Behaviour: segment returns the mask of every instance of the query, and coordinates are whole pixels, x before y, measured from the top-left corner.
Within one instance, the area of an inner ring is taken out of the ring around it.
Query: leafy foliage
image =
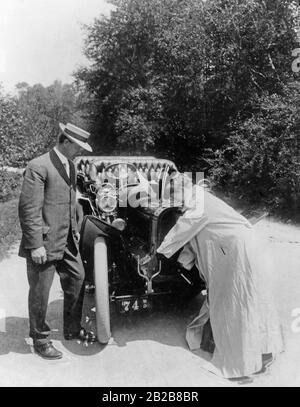
[[[95,153],[152,153],[173,159],[182,170],[195,171],[209,171],[214,182],[252,201],[264,201],[276,208],[292,207],[296,211],[299,205],[299,175],[297,134],[299,134],[299,87],[290,87],[293,76],[291,51],[299,45],[299,1],[288,0],[110,0],[116,6],[110,17],[98,17],[86,30],[85,53],[91,63],[77,71],[75,85],[66,85],[56,82],[50,86],[17,84],[18,97],[9,97],[0,93],[0,160],[2,164],[23,166],[28,160],[48,149],[55,142],[58,123],[70,121],[91,131],[94,136]]]
[[[288,85],[293,78],[291,51],[298,46],[299,4],[292,0],[114,0],[115,9],[109,18],[103,17],[96,19],[92,25],[86,27],[85,53],[91,62],[90,66],[79,70],[76,75],[77,83],[88,92],[87,106],[99,151],[108,152],[124,150],[134,153],[154,152],[175,160],[182,170],[209,170],[214,182],[253,200],[264,200],[276,207],[297,206],[299,201],[297,156],[295,149],[299,100],[297,96],[298,89],[292,90]]]
[[[26,83],[20,83],[16,85],[18,96],[14,98],[0,93],[0,161],[2,165],[23,166],[31,159],[43,153],[55,144],[58,131],[58,123],[70,121],[78,125],[86,125],[83,113],[78,106],[79,97],[74,86],[56,81],[52,85],[45,87],[39,84],[30,86]]]
[[[11,97],[4,97],[0,95],[0,160],[1,164],[5,165],[9,164],[12,157],[22,153],[23,145],[19,145],[14,143],[15,138],[19,138],[22,133],[23,129],[23,117],[21,112],[15,99]]]
[[[291,1],[225,0],[208,0],[204,2],[197,0],[124,0],[112,2],[118,6],[109,18],[96,19],[93,25],[86,27],[87,34],[85,52],[91,63],[91,67],[77,71],[77,80],[85,85],[91,96],[91,117],[99,146],[103,149],[127,146],[136,152],[146,150],[162,151],[183,164],[188,159],[197,165],[197,157],[202,154],[204,148],[220,146],[226,139],[224,127],[230,119],[246,108],[249,100],[266,92],[281,93],[287,78],[291,76],[290,53],[296,39],[294,28],[295,18],[290,8]]]
[[[253,111],[250,117],[244,119],[240,117],[231,123],[227,145],[221,150],[214,153],[211,162],[212,166],[211,173],[212,180],[224,190],[234,192],[238,196],[252,202],[266,203],[269,207],[298,215],[300,207],[300,98],[299,86],[287,88],[284,96],[272,95],[265,95],[253,102]]]
[[[19,174],[14,173],[6,171],[7,170],[0,170],[0,202],[5,202],[17,197],[19,193],[22,181],[22,176]]]
[[[10,248],[12,244],[16,243],[17,240],[21,238],[21,232],[19,224],[18,215],[18,199],[14,199],[7,202],[3,202],[5,203],[0,202],[0,262],[7,256],[7,252],[9,248]]]

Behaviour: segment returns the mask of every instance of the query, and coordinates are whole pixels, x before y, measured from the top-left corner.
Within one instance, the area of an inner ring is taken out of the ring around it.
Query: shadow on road
[[[117,312],[114,304],[111,304],[111,328],[114,341],[120,347],[126,346],[127,342],[140,341],[155,341],[162,344],[176,347],[180,346],[188,351],[188,347],[185,338],[186,326],[198,313],[204,298],[201,294],[192,300],[178,303],[178,299],[174,298],[156,300],[151,310],[147,311],[134,312],[129,314],[121,314]],[[48,320],[53,331],[52,338],[61,341],[65,348],[74,354],[84,356],[90,356],[102,352],[106,347],[98,343],[88,345],[80,344],[75,341],[68,341],[64,340],[63,335],[62,317],[63,311],[63,300],[57,300],[49,304],[48,311]],[[94,296],[86,294],[84,304],[82,325],[89,331],[96,332],[96,320]]]
[[[56,340],[61,341],[64,347],[70,352],[76,355],[85,356],[91,356],[99,353],[106,347],[99,343],[89,344],[85,344],[76,340],[68,341],[65,340],[63,334],[63,321],[62,317],[63,313],[63,299],[51,302],[48,307],[47,318],[52,331],[51,337]],[[85,316],[89,311],[89,304],[85,302],[83,314],[83,320]],[[83,326],[87,328],[86,324],[83,323]]]
[[[10,354],[10,352],[22,354],[27,354],[31,353],[30,345],[27,344],[26,339],[28,336],[28,318],[13,317],[9,317],[1,320],[0,321],[1,330],[0,335],[0,355]]]
[[[152,309],[148,311],[134,312],[125,315],[117,312],[114,305],[111,306],[111,326],[113,339],[118,346],[126,346],[127,342],[140,341],[155,341],[169,346],[180,347],[189,350],[185,338],[186,326],[198,313],[203,300],[202,294],[199,296],[190,301],[178,303],[174,298],[167,300],[156,300]],[[29,330],[29,318],[11,317],[0,320],[0,356],[11,352],[23,354],[27,354],[31,353],[31,341],[28,334]],[[62,319],[63,311],[63,300],[59,299],[50,303],[48,307],[47,320],[52,330],[51,339],[61,341],[64,347],[71,353],[82,356],[91,356],[102,352],[106,347],[98,343],[88,345],[74,341],[66,341],[63,336],[63,323]],[[83,314],[83,325],[86,329],[95,331],[95,312],[93,311],[94,301],[93,295],[86,295]]]
[[[31,347],[32,341],[29,337],[29,322],[28,318],[15,317],[14,316],[0,319],[0,356],[11,353],[28,354],[32,353]],[[63,311],[63,300],[57,300],[50,303],[48,307],[47,320],[52,331],[50,339],[61,341],[65,348],[70,352],[77,355],[86,356],[90,356],[101,352],[105,347],[97,343],[96,343],[87,347],[83,344],[75,341],[65,341],[63,335],[63,323],[62,319]]]
[[[12,316],[0,320],[0,356],[11,352],[15,353],[26,354],[31,353],[31,346],[32,341],[29,337],[29,320],[30,319]],[[48,308],[47,319],[53,331],[51,338],[56,339],[57,333],[61,330],[62,300],[58,300],[51,303]]]
[[[204,298],[201,294],[192,300],[178,303],[175,298],[167,300],[156,300],[151,311],[138,312],[124,315],[117,312],[112,307],[111,318],[111,327],[114,339],[118,346],[126,346],[127,343],[133,341],[141,341],[146,340],[155,341],[169,346],[180,347],[188,350],[188,346],[185,339],[186,327],[198,313]]]

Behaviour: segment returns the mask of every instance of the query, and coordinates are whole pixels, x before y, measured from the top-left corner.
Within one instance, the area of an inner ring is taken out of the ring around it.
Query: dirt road
[[[194,354],[188,350],[185,340],[185,326],[198,311],[201,298],[195,299],[182,309],[170,304],[160,306],[150,313],[125,316],[113,314],[113,341],[105,347],[95,344],[86,348],[80,344],[64,341],[61,334],[62,322],[62,294],[57,277],[52,288],[48,316],[53,332],[53,342],[64,354],[64,359],[57,361],[45,361],[32,352],[31,341],[28,337],[27,284],[24,260],[17,257],[17,247],[13,247],[8,258],[0,264],[0,386],[95,386],[106,387],[123,386],[127,387],[138,386],[189,386],[193,387],[212,386],[237,386],[237,384],[217,377],[203,370],[202,366],[207,358],[205,353]],[[286,336],[286,352],[280,356],[267,375],[258,377],[251,386],[300,386],[300,334],[295,315],[298,308],[300,313],[300,228],[268,220],[264,220],[256,226],[260,234],[267,242],[275,265],[271,283]],[[92,298],[87,297],[86,306],[90,308]]]

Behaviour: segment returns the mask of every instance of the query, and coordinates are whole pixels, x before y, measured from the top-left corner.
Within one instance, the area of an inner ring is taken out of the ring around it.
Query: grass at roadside
[[[18,217],[18,199],[14,199],[0,204],[0,261],[6,257],[8,249],[19,239],[20,239],[21,235]]]

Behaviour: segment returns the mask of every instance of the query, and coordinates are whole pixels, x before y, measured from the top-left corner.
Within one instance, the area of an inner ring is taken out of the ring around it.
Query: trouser
[[[64,334],[73,333],[77,333],[81,327],[81,323],[84,293],[84,270],[81,258],[78,251],[74,251],[71,244],[68,244],[62,260],[47,263],[43,265],[34,264],[30,258],[27,259],[27,271],[29,286],[29,314],[30,330],[29,334],[35,345],[49,343],[50,327],[46,321],[46,317],[50,290],[54,279],[55,271],[59,274],[61,284],[64,294],[63,328]]]

